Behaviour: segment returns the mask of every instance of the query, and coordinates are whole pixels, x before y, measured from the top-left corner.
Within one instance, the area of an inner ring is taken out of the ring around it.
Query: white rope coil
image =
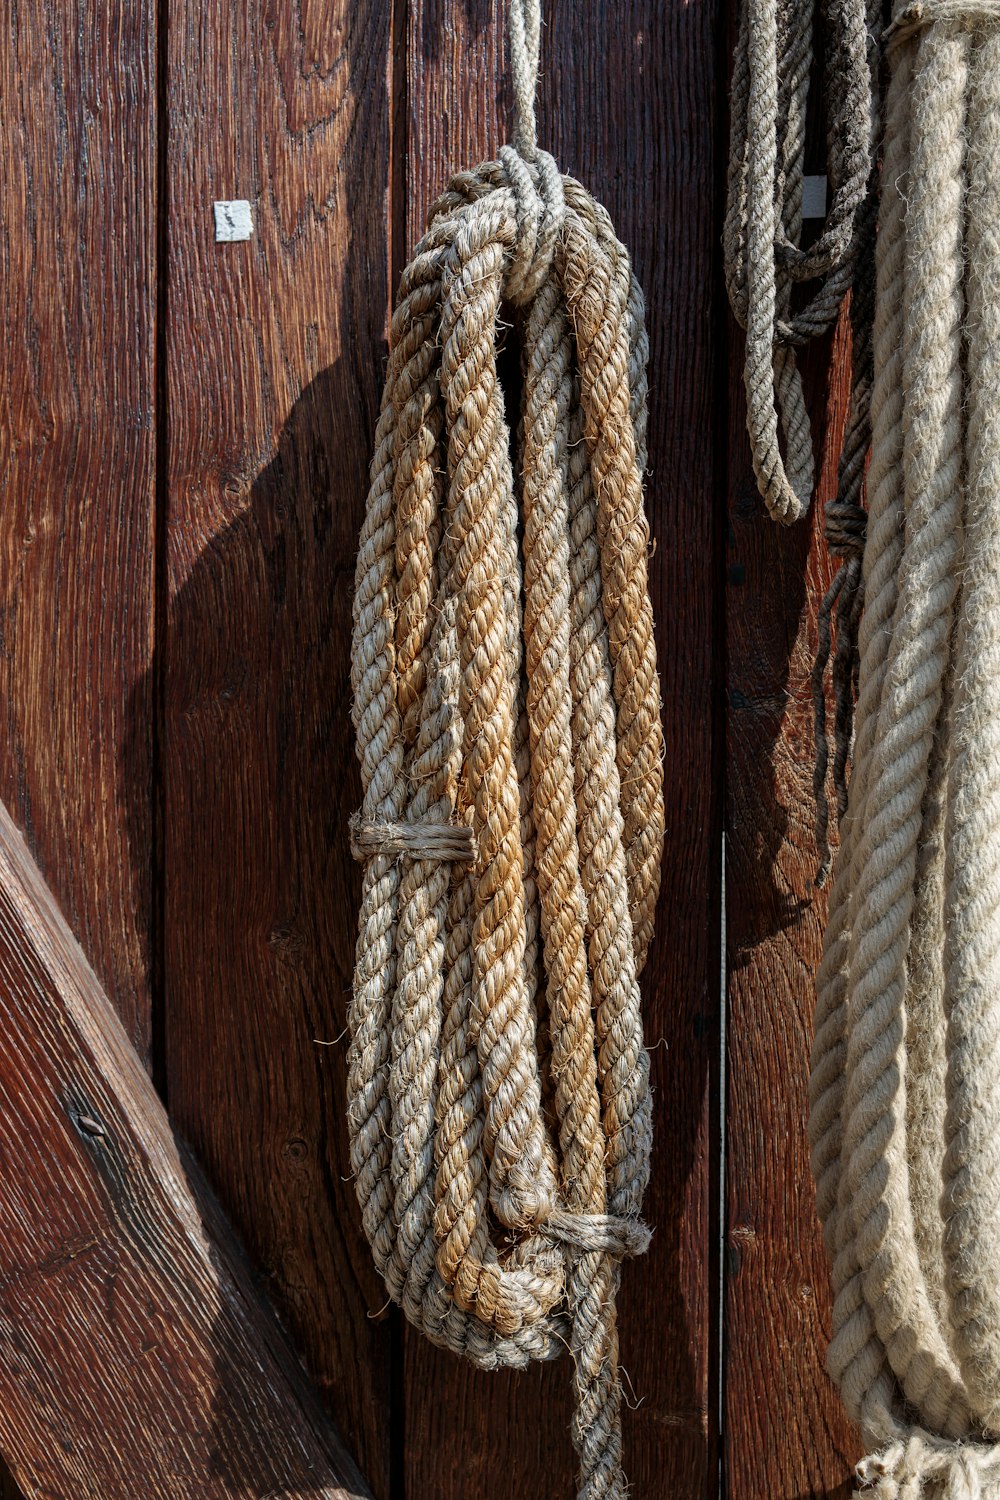
[[[1000,806],[1000,12],[995,5],[924,1],[898,10],[893,21],[877,261],[872,444],[854,764],[820,971],[813,1061],[811,1128],[818,1206],[834,1268],[835,1308],[829,1364],[849,1411],[876,1452],[859,1466],[858,1479],[885,1500],[985,1500],[1000,1495]]]

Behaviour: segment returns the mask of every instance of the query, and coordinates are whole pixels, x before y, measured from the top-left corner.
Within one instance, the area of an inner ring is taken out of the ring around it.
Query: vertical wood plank
[[[349,714],[349,654],[353,565],[385,354],[390,14],[382,0],[171,0],[168,46],[169,169],[167,625],[160,640],[164,682],[165,1020],[168,1098],[173,1120],[195,1146],[377,1497],[388,1495],[390,1338],[387,1323],[369,1316],[386,1302],[361,1233],[345,1140],[345,1037],[359,882],[348,853],[347,816],[360,800]],[[246,243],[214,244],[213,200],[243,198],[252,203],[255,235]]]
[[[152,698],[148,678],[153,629],[154,359],[156,208],[155,0],[90,7],[74,0],[30,0],[5,8],[0,37],[0,283],[4,288],[0,383],[0,700],[0,797],[7,802],[141,1055],[148,1060],[150,1043],[151,781]]]
[[[626,1466],[635,1499],[704,1495],[714,1444],[714,1395],[709,1397],[709,1059],[718,1011],[718,849],[721,815],[713,785],[717,525],[713,388],[716,377],[713,339],[715,0],[665,7],[652,0],[578,5],[555,0],[545,5],[539,139],[607,205],[646,290],[652,346],[649,507],[656,544],[652,574],[667,749],[667,841],[657,936],[642,984],[654,1068],[656,1145],[647,1216],[656,1229],[650,1256],[626,1267],[620,1304],[622,1361],[638,1405],[625,1413]],[[448,1500],[473,1493],[485,1500],[505,1500],[512,1494],[572,1494],[569,1361],[520,1375],[479,1373],[440,1353],[407,1329],[403,1409],[406,1494]],[[411,0],[407,41],[406,239],[412,248],[427,207],[452,171],[493,155],[506,136],[504,33],[506,7],[497,0]]]
[[[816,1213],[807,1139],[808,1075],[815,979],[826,912],[826,893],[813,889],[818,857],[813,832],[813,714],[810,683],[818,606],[833,574],[821,537],[822,505],[833,491],[848,386],[846,319],[835,337],[810,353],[805,372],[822,470],[811,519],[785,530],[769,519],[757,494],[745,430],[742,384],[743,339],[730,327],[731,415],[729,446],[727,859],[726,863],[728,987],[724,1375],[725,1492],[729,1500],[804,1500],[808,1496],[848,1497],[855,1442],[824,1368],[830,1325],[829,1270]]]
[[[0,31],[0,284],[3,288],[3,336],[0,351],[0,649],[0,797],[11,809],[141,1056],[149,1064],[151,1042],[150,986],[152,693],[146,676],[153,646],[154,344],[156,219],[155,0],[102,6],[95,16],[77,0],[28,0],[6,8]],[[0,1471],[4,1500],[21,1500],[12,1478]]]

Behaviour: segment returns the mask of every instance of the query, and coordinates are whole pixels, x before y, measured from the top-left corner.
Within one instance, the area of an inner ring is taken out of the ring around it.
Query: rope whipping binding
[[[850,409],[840,457],[837,494],[825,506],[825,538],[841,565],[820,608],[818,649],[813,679],[817,751],[814,785],[821,864],[816,883],[823,885],[829,869],[827,779],[829,764],[825,679],[831,656],[835,707],[833,776],[839,813],[845,808],[857,669],[857,630],[862,606],[861,563],[865,536],[864,479],[870,436],[872,289],[876,205],[873,136],[876,114],[877,46],[882,0],[742,0],[730,93],[731,137],[723,247],[727,289],[734,316],[746,333],[745,378],[748,431],[757,486],[772,517],[788,525],[808,512],[815,479],[812,434],[797,359],[798,351],[833,324],[851,288],[852,356]],[[825,118],[829,207],[816,239],[803,244],[803,205],[807,107],[821,32],[819,55]],[[836,623],[836,650],[832,651],[832,622]]]
[[[1000,681],[1000,4],[926,0],[897,8],[885,40],[889,78],[878,238],[871,463],[854,763],[819,976],[810,1119],[818,1205],[833,1269],[835,1305],[828,1366],[873,1452],[858,1468],[859,1479],[883,1500],[995,1500],[1000,1494]]]
[[[539,0],[512,0],[508,27],[515,107],[513,141],[496,160],[456,175],[430,212],[427,230],[401,277],[356,573],[352,659],[353,713],[365,801],[352,826],[352,846],[364,869],[350,1029],[348,1115],[352,1162],[366,1235],[391,1296],[430,1339],[488,1369],[572,1354],[580,1497],[623,1500],[616,1298],[623,1259],[643,1253],[650,1239],[639,1213],[650,1170],[651,1098],[638,981],[652,935],[663,842],[662,733],[647,570],[650,536],[643,506],[648,348],[642,294],[605,210],[537,145],[534,110],[540,39]],[[496,362],[501,307],[513,309],[522,357],[522,396],[513,450]]]

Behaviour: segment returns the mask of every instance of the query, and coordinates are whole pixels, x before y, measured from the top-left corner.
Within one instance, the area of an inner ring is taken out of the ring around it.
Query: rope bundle
[[[871,174],[872,94],[870,31],[880,12],[879,0],[825,0],[824,97],[827,113],[827,169],[832,198],[821,233],[808,249],[802,246],[806,113],[819,7],[817,0],[746,0],[741,7],[730,99],[731,141],[724,246],[726,284],[733,313],[747,334],[745,368],[748,430],[758,487],[771,515],[788,524],[808,510],[814,481],[812,439],[795,351],[831,326],[853,281],[858,256],[871,225],[869,181]],[[802,308],[792,307],[795,289],[809,282],[819,282]]]
[[[772,517],[788,525],[807,512],[814,484],[813,439],[795,352],[831,326],[853,284],[851,407],[841,454],[837,494],[825,507],[825,532],[830,550],[842,563],[819,614],[819,649],[813,677],[818,756],[814,780],[822,885],[828,869],[826,780],[828,765],[825,676],[831,653],[831,617],[837,616],[837,645],[832,671],[836,705],[834,775],[839,811],[844,811],[857,664],[856,635],[862,605],[861,568],[866,516],[861,496],[870,437],[871,338],[875,203],[872,140],[875,111],[875,38],[882,0],[746,0],[741,7],[731,89],[731,138],[724,248],[727,289],[734,316],[746,331],[745,379],[748,431],[757,486]],[[816,36],[822,16],[824,39],[822,63],[830,205],[819,236],[806,248],[802,244],[806,118]]]
[[[1000,1497],[1000,3],[924,0],[897,10],[887,38],[889,84],[878,239],[871,464],[854,762],[818,986],[811,1125],[818,1204],[834,1269],[835,1309],[829,1367],[874,1453],[857,1471],[882,1499]]]
[[[638,1216],[649,1173],[651,1102],[637,979],[650,944],[663,838],[662,745],[641,481],[645,460],[647,342],[641,293],[605,210],[536,146],[533,105],[539,43],[538,0],[514,0],[510,28],[516,114],[513,149],[451,182],[402,276],[356,573],[352,681],[364,804],[351,836],[365,870],[350,1025],[349,1116],[352,1161],[366,1234],[391,1295],[427,1337],[487,1368],[555,1357],[568,1344],[576,1367],[573,1436],[586,1500],[623,1497],[615,1300],[622,1258],[644,1251],[650,1235]],[[496,359],[502,302],[514,307],[522,353],[523,388],[514,473]]]

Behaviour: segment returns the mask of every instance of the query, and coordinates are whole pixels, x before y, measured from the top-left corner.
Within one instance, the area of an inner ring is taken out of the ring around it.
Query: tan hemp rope
[[[996,1500],[1000,1492],[1000,416],[1000,3],[925,0],[896,10],[887,38],[889,76],[877,257],[872,443],[854,761],[818,984],[810,1127],[818,1206],[834,1268],[835,1308],[829,1368],[873,1452],[858,1468],[859,1479],[884,1500]]]
[[[348,1111],[352,1161],[366,1234],[390,1294],[428,1338],[489,1368],[573,1354],[581,1497],[623,1499],[615,1301],[622,1258],[644,1252],[650,1236],[639,1215],[649,1172],[651,1101],[637,978],[650,944],[663,841],[662,740],[647,572],[649,533],[643,507],[647,349],[641,293],[605,210],[536,146],[534,107],[540,32],[539,0],[512,0],[509,33],[515,102],[514,144],[495,161],[454,177],[401,279],[356,574],[352,683],[364,802],[351,834],[364,874],[350,1030]],[[503,302],[513,308],[524,364],[513,473],[507,417],[495,365]]]

